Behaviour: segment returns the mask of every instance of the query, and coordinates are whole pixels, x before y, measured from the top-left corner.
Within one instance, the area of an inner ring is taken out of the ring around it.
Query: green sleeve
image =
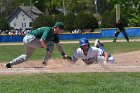
[[[44,33],[42,35],[41,39],[45,40],[47,43],[47,41],[51,41],[54,36],[52,29],[48,28],[46,29],[45,29]]]

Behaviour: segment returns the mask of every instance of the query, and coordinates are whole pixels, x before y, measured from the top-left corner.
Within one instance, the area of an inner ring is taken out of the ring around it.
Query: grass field
[[[93,73],[50,73],[30,74],[22,74],[4,75],[0,75],[0,93],[139,93],[140,89],[140,74],[139,72],[127,73],[129,72],[115,73],[104,73],[100,72],[100,73],[95,72]],[[113,54],[125,52],[136,51],[140,50],[140,46],[139,42],[128,42],[130,43],[124,42],[116,43],[110,42],[112,43],[105,43],[105,49],[111,53]],[[24,50],[23,46],[19,45],[15,45],[7,46],[2,45],[4,46],[0,46],[0,62],[4,63],[5,62],[9,61],[14,58],[18,56],[24,52]],[[78,44],[63,44],[64,50],[65,50],[67,54],[72,55],[73,53],[79,46]],[[37,49],[33,55],[32,56],[30,60],[40,60],[43,58],[45,51],[44,49]],[[61,57],[58,51],[55,48],[52,58],[59,58]]]
[[[135,51],[140,50],[139,48],[140,46],[139,42],[122,42],[116,43],[110,42],[108,43],[103,43],[105,44],[104,48],[105,46],[106,51],[110,52],[112,54],[120,53],[125,52]],[[3,45],[1,46],[0,47],[0,62],[5,62],[9,61],[14,58],[24,53],[24,47],[21,45]],[[74,51],[79,47],[79,44],[62,44],[63,48],[66,53],[66,54],[70,55],[73,55]],[[45,49],[39,48],[41,49],[36,49],[36,50],[30,59],[31,60],[42,60],[44,56],[45,53]],[[56,48],[55,48],[53,53],[52,58],[61,58],[61,56],[59,52],[58,52]],[[91,45],[93,45],[92,43]]]
[[[4,75],[0,75],[0,87],[1,93],[139,93],[140,89],[140,73],[136,72],[138,73],[68,73],[50,74],[46,73],[34,74],[28,74]]]

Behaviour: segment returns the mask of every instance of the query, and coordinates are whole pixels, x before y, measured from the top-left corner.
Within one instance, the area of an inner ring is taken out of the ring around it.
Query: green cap
[[[62,29],[63,31],[64,27],[64,24],[61,22],[56,22],[54,26],[54,27],[58,27]]]

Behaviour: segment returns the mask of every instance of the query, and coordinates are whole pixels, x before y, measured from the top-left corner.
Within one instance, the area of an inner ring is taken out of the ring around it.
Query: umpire
[[[119,18],[118,23],[115,24],[115,26],[117,29],[115,32],[115,34],[113,42],[116,42],[118,36],[120,32],[122,32],[124,36],[128,43],[129,41],[129,39],[125,29],[126,24],[120,19]]]

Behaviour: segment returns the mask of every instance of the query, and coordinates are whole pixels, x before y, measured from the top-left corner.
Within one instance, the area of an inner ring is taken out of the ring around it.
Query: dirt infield
[[[115,59],[116,64],[100,64],[102,63],[88,65],[88,66],[84,64],[81,60],[77,60],[79,61],[77,63],[73,65],[66,61],[67,60],[59,59],[55,60],[53,59],[49,61],[47,66],[42,65],[41,62],[42,61],[38,61],[30,62],[28,61],[18,65],[16,65],[9,69],[5,68],[3,63],[0,64],[0,74],[14,74],[21,73],[25,74],[38,73],[70,73],[87,72],[140,72],[140,59],[139,54],[140,56],[140,51],[135,51],[131,52],[118,54],[115,54],[113,55]],[[140,40],[134,40],[134,39],[130,41],[132,42],[135,41],[140,41]],[[108,40],[106,41],[102,41],[105,42],[109,42],[112,40]],[[122,42],[125,40],[121,40],[118,42]],[[77,40],[76,42],[72,42],[74,43],[78,43]],[[5,44],[0,44],[1,45],[7,45]],[[66,42],[68,43],[73,43],[71,42]],[[14,44],[16,43],[12,43],[10,44]],[[21,44],[23,43],[19,43],[17,44]],[[64,43],[66,43],[65,42],[61,42]]]
[[[107,64],[100,64],[102,63],[87,65],[89,66],[85,65],[80,59],[76,64],[73,65],[66,61],[62,59],[53,60],[55,59],[53,59],[49,61],[47,66],[43,66],[40,61],[30,62],[25,62],[21,64],[11,67],[13,68],[8,69],[4,67],[4,64],[1,64],[0,67],[0,74],[9,74],[26,73],[44,73],[42,72],[49,73],[68,73],[73,72],[71,73],[84,72],[140,72],[140,59],[139,54],[140,56],[140,51],[135,51],[133,52],[124,53],[120,54],[116,54],[114,55],[116,63],[114,64],[109,63]]]

